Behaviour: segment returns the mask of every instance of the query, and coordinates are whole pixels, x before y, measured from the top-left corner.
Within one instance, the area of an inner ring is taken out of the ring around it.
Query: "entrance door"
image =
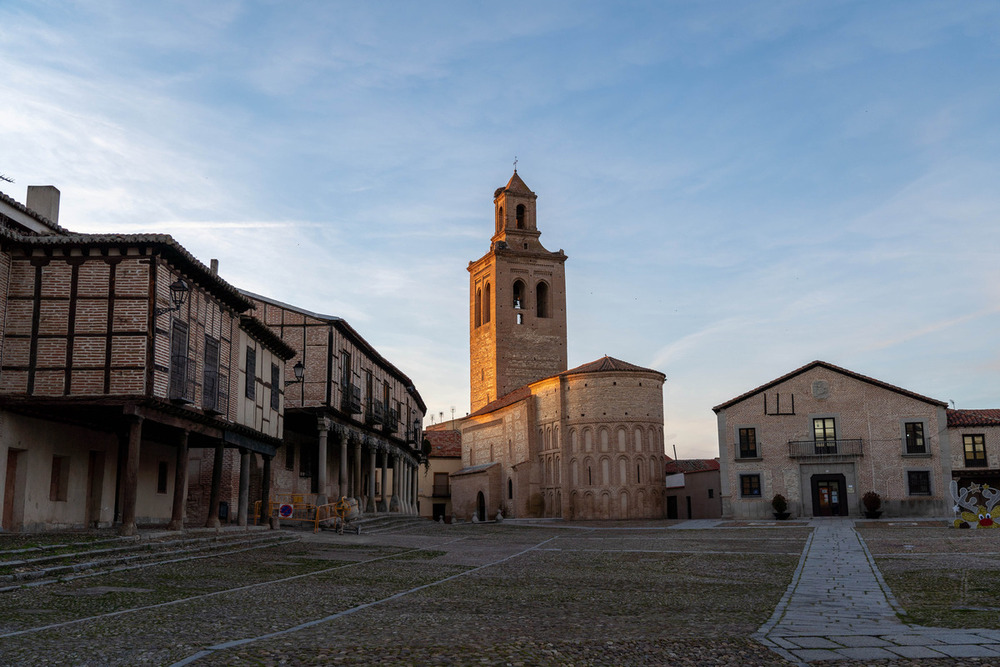
[[[677,496],[667,496],[667,518],[676,520],[678,517]]]
[[[15,507],[20,506],[21,500],[18,485],[17,467],[19,456],[23,450],[8,449],[4,490],[2,525],[3,530],[10,532],[18,531],[21,527],[15,519]]]
[[[479,491],[477,499],[477,513],[479,521],[486,521],[486,505],[484,495],[481,491],[480,493]]]
[[[846,493],[846,480],[844,475],[813,475],[812,480],[813,516],[848,516]]]

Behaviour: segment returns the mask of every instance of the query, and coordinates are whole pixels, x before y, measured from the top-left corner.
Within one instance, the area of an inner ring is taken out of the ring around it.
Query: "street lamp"
[[[289,380],[285,381],[285,387],[289,386],[293,384],[302,383],[304,376],[304,365],[300,359],[293,367],[293,371],[295,378],[294,380]]]
[[[165,308],[161,307],[155,309],[154,315],[157,316],[170,312],[179,311],[184,303],[189,289],[188,285],[184,280],[180,278],[169,286],[170,298],[174,306]]]

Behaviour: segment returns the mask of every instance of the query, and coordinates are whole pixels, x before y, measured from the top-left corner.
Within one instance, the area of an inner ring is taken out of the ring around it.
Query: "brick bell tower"
[[[521,179],[515,170],[508,183],[494,192],[495,228],[489,252],[469,265],[470,281],[470,385],[471,411],[476,411],[492,401],[524,385],[567,370],[566,298],[564,264],[567,258],[563,251],[549,252],[539,242],[540,233],[536,224],[536,196]]]

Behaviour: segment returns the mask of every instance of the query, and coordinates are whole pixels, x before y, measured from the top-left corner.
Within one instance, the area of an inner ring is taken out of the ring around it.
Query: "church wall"
[[[565,387],[565,410],[563,455],[567,462],[567,480],[563,487],[566,495],[564,518],[585,519],[614,519],[659,518],[664,517],[662,376],[654,373],[620,372],[601,372],[569,377]]]

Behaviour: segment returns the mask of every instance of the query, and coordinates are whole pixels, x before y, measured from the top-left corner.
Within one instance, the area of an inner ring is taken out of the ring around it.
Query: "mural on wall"
[[[959,490],[957,482],[953,480],[950,486],[951,494],[956,504],[953,508],[954,512],[961,515],[954,522],[954,527],[963,529],[978,528],[996,528],[997,524],[992,517],[993,510],[1000,500],[1000,490],[995,489],[986,484],[973,484]]]

